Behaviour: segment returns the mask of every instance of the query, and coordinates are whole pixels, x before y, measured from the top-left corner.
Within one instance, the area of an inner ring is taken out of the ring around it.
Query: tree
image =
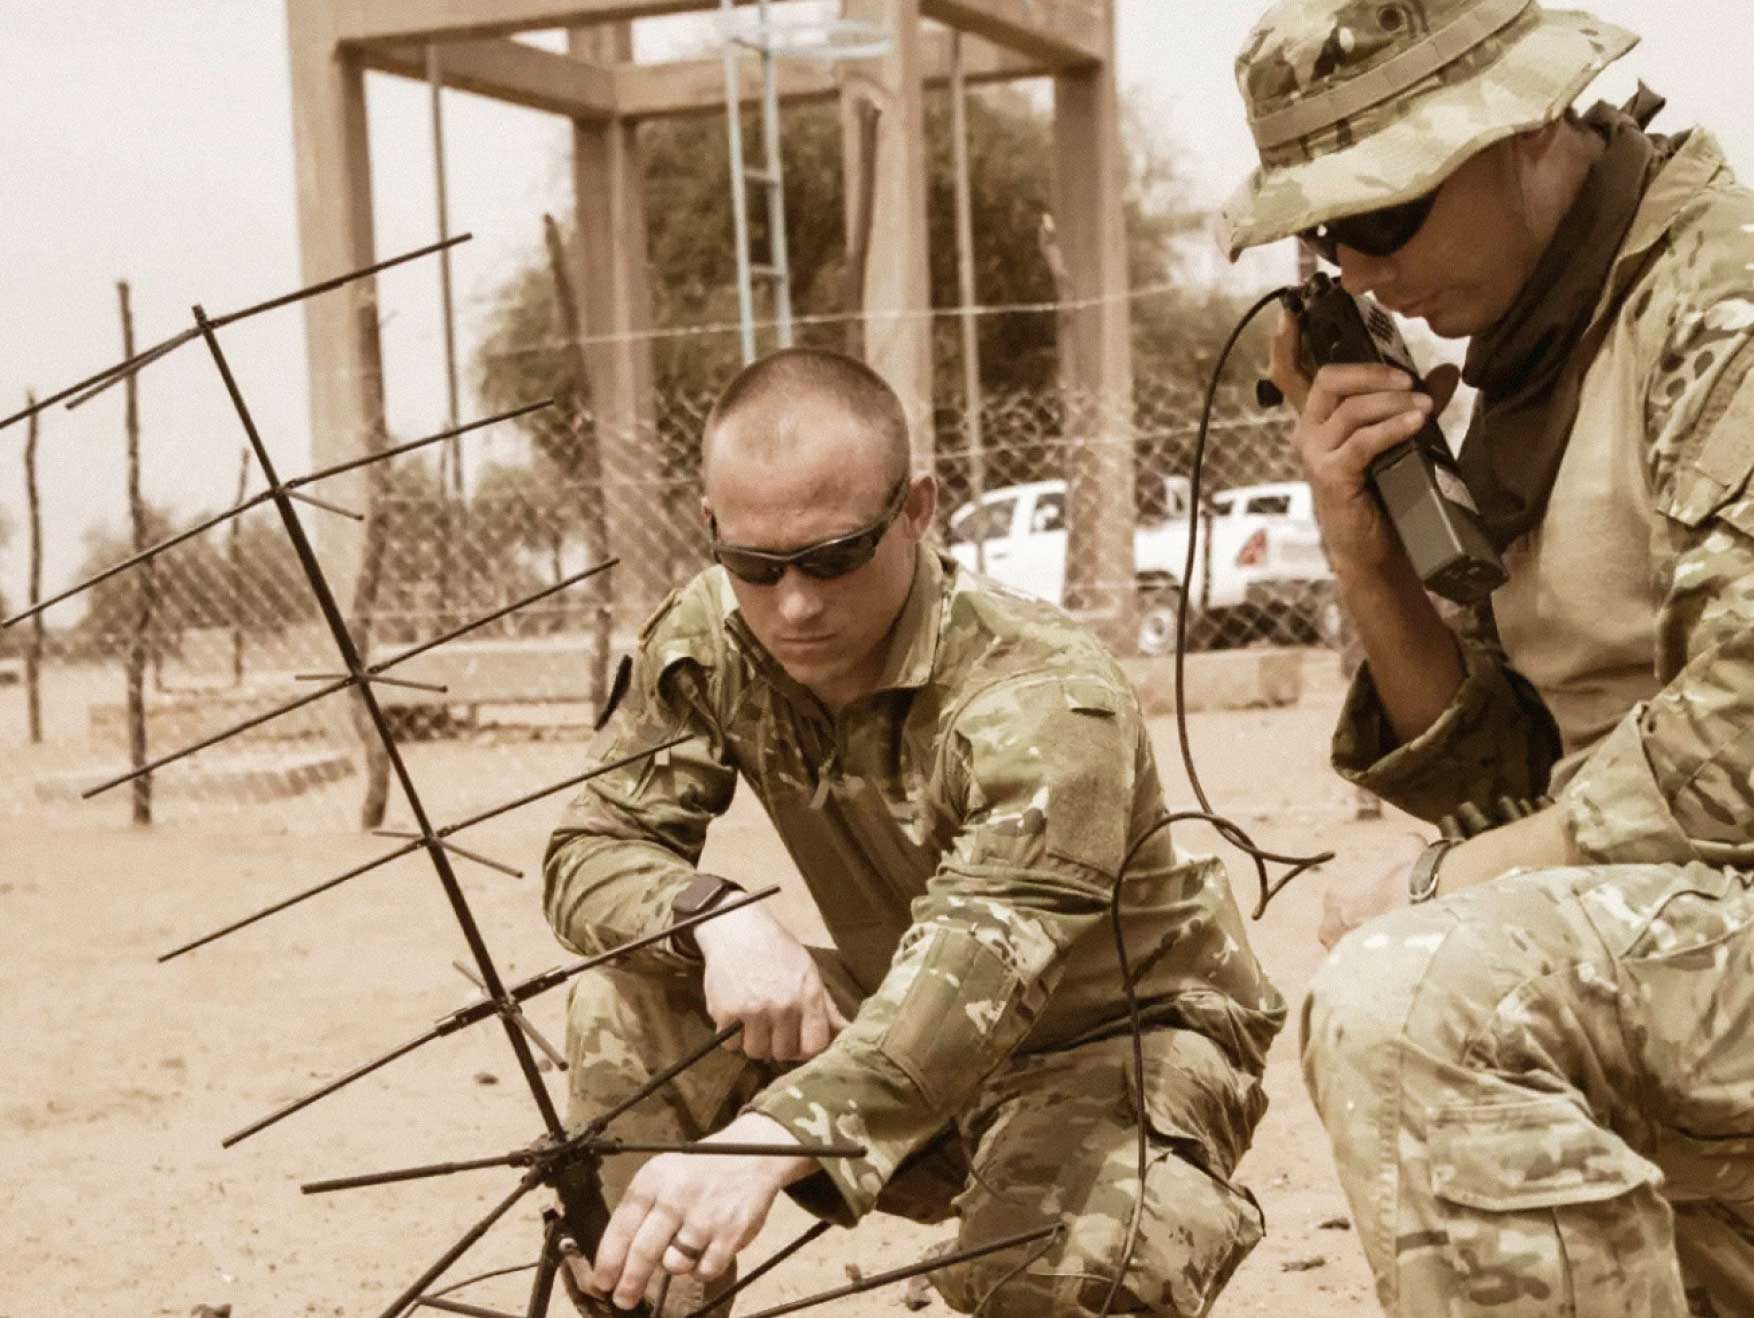
[[[498,562],[518,553],[541,557],[547,567],[550,585],[565,577],[565,550],[577,543],[581,530],[581,503],[549,457],[542,453],[529,465],[497,463],[484,467],[477,478],[471,509],[477,531],[474,543],[487,556]]]
[[[121,651],[137,617],[148,571],[156,575],[157,597],[148,636],[148,650],[158,659],[177,650],[183,633],[190,629],[238,627],[249,633],[272,633],[314,615],[316,607],[294,553],[277,521],[255,518],[240,526],[236,571],[222,546],[223,530],[192,539],[95,585],[87,595],[87,611],[75,629],[82,646],[101,654]],[[133,540],[129,530],[98,525],[85,532],[86,555],[79,574],[82,581],[134,555]],[[163,506],[147,504],[143,525],[148,545],[170,538],[184,524],[202,520],[205,513],[175,520]]]
[[[737,311],[726,139],[722,119],[708,117],[655,120],[642,126],[655,323],[664,326],[735,322]],[[1052,124],[1019,93],[999,88],[969,98],[970,169],[979,299],[985,303],[1051,302],[1055,289],[1037,246],[1040,219],[1051,207]],[[781,126],[793,302],[800,316],[840,313],[844,248],[841,120],[836,106],[787,109]],[[581,398],[574,362],[555,335],[552,280],[537,260],[512,276],[501,290],[494,328],[475,363],[483,396],[493,407],[508,406],[546,392]],[[1196,220],[1168,156],[1142,156],[1129,204],[1129,241],[1136,279],[1159,281],[1175,267],[1174,243]],[[989,388],[1044,388],[1054,379],[1053,316],[1036,314],[985,318],[981,327],[983,381]],[[948,96],[928,96],[930,268],[933,305],[947,309],[958,304]],[[653,349],[658,395],[696,399],[711,396],[740,363],[735,333],[660,338]],[[945,321],[940,392],[960,378],[954,323]],[[527,426],[544,450],[560,456],[564,435],[550,416]],[[765,250],[767,219],[760,189],[751,196],[752,246]],[[838,325],[801,326],[799,340],[837,347],[843,333]]]
[[[725,129],[721,117],[648,121],[640,130],[645,169],[654,323],[661,327],[735,323],[738,315]],[[1185,241],[1198,235],[1207,218],[1192,202],[1177,156],[1136,125],[1126,206],[1130,276],[1135,289],[1150,290],[1133,303],[1136,378],[1156,389],[1177,380],[1196,398],[1224,338],[1242,309],[1239,301],[1175,286]],[[1039,245],[1042,218],[1052,210],[1053,130],[1049,118],[1018,90],[985,89],[967,101],[977,300],[985,305],[1051,305],[1057,290]],[[576,470],[577,447],[589,433],[589,396],[571,348],[557,327],[553,279],[539,258],[512,275],[501,289],[492,328],[474,363],[481,396],[496,411],[551,393],[562,405],[521,421],[542,457],[563,480]],[[988,432],[1004,449],[1004,464],[989,484],[1059,473],[1056,325],[1052,309],[980,317],[978,328],[982,388],[992,402]],[[834,105],[785,110],[782,147],[794,311],[802,318],[840,313],[845,259],[841,118]],[[652,350],[664,478],[685,484],[697,478],[697,442],[707,404],[741,362],[735,332],[658,337]],[[927,97],[929,266],[932,305],[947,311],[958,305],[949,93]],[[948,314],[934,328],[937,449],[947,512],[966,492],[960,330]],[[841,323],[799,324],[797,342],[838,348],[845,338]],[[760,188],[751,194],[752,247],[765,251],[767,218]],[[1264,317],[1232,369],[1252,379],[1247,359],[1264,361]],[[752,113],[745,117],[746,141],[759,127]],[[1141,462],[1162,457],[1142,442]]]

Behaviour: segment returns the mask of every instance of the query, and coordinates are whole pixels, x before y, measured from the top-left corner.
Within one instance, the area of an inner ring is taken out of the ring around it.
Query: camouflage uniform
[[[641,1136],[696,1137],[742,1110],[762,1111],[806,1141],[854,1140],[867,1156],[829,1161],[792,1191],[812,1212],[847,1225],[875,1207],[934,1222],[957,1214],[965,1245],[1060,1220],[1069,1234],[1034,1261],[1018,1250],[935,1274],[947,1301],[968,1311],[998,1286],[987,1315],[1096,1312],[1113,1276],[1139,1196],[1127,1008],[1108,920],[1109,897],[1126,853],[1164,813],[1159,780],[1137,700],[1112,657],[1056,608],[1004,592],[923,548],[878,688],[833,717],[753,640],[720,568],[707,570],[665,603],[643,634],[630,698],[591,752],[605,762],[679,734],[691,739],[659,757],[593,781],[568,810],[547,853],[547,915],[563,943],[586,955],[664,926],[740,776],[758,794],[817,902],[836,949],[819,955],[826,984],[853,1022],[821,1056],[784,1070],[720,1051],[616,1126]],[[1177,851],[1165,829],[1146,842],[1129,869],[1120,907],[1133,966],[1163,948],[1141,978],[1150,1163],[1137,1242],[1116,1312],[1202,1314],[1262,1231],[1258,1209],[1229,1179],[1266,1103],[1258,1079],[1285,1009],[1252,955],[1221,865]],[[587,1119],[710,1032],[696,965],[661,946],[577,983],[569,1014],[574,1120]],[[612,1193],[632,1172],[613,1159],[605,1169]]]
[[[1446,712],[1416,740],[1397,745],[1366,670],[1358,675],[1335,737],[1337,768],[1422,818],[1550,790],[1584,867],[1527,871],[1371,922],[1345,939],[1315,979],[1303,1015],[1305,1077],[1330,1136],[1385,1310],[1425,1316],[1754,1314],[1754,961],[1754,846],[1747,826],[1754,810],[1754,432],[1754,197],[1735,184],[1714,141],[1696,129],[1650,185],[1615,261],[1656,258],[1622,303],[1586,379],[1578,416],[1542,523],[1505,553],[1510,580],[1462,644],[1466,676]],[[1554,116],[1609,54],[1630,44],[1586,15],[1544,15],[1531,5],[1517,23],[1552,23],[1587,44],[1542,71],[1551,92],[1529,93],[1527,56],[1500,74],[1489,43],[1376,115],[1423,125],[1435,160]],[[1263,215],[1238,194],[1239,232],[1274,235],[1371,206],[1371,191],[1427,192],[1450,166],[1415,174],[1374,159],[1363,141],[1342,159],[1362,203],[1308,219],[1285,176],[1253,189],[1275,199]],[[1436,26],[1489,4],[1431,0],[1420,6],[1346,6],[1346,10],[1414,9]],[[1338,14],[1331,2],[1283,19],[1309,50],[1311,13]],[[1283,7],[1263,23],[1248,59],[1271,54]],[[1532,120],[1504,108],[1520,93]],[[1456,125],[1478,112],[1479,134]]]

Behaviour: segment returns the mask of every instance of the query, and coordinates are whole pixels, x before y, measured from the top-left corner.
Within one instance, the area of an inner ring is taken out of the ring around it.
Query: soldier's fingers
[[[1427,419],[1422,411],[1403,412],[1385,421],[1355,429],[1341,449],[1336,451],[1335,457],[1353,478],[1362,483],[1371,462],[1382,453],[1417,434]]]
[[[621,1276],[629,1247],[636,1233],[646,1218],[652,1202],[650,1196],[642,1191],[636,1181],[627,1191],[613,1213],[597,1247],[590,1283],[602,1294],[607,1294],[615,1288]]]
[[[680,1216],[660,1204],[645,1217],[629,1244],[619,1279],[613,1289],[614,1302],[621,1308],[632,1309],[644,1294],[649,1280],[680,1227]]]
[[[591,1265],[570,1238],[563,1238],[560,1247],[563,1258],[563,1265],[560,1271],[561,1280],[576,1308],[583,1309],[586,1299],[604,1300],[607,1295],[596,1290]]]
[[[1277,326],[1270,345],[1269,377],[1295,411],[1302,412],[1307,401],[1311,382],[1302,370],[1299,361],[1299,324],[1297,319],[1281,308]]]
[[[796,1004],[776,1008],[770,1018],[769,1050],[768,1057],[778,1061],[791,1061],[800,1059],[799,1053],[802,1018],[801,1009]]]
[[[661,1264],[664,1270],[674,1276],[686,1275],[695,1272],[704,1253],[700,1246],[682,1241],[682,1231],[674,1238],[661,1255]]]
[[[710,1282],[723,1275],[734,1258],[738,1243],[719,1232],[708,1243],[694,1269],[694,1273],[699,1279]]]
[[[1345,364],[1323,366],[1314,377],[1303,414],[1305,422],[1324,423],[1343,402],[1356,395],[1378,393],[1405,392],[1412,390],[1413,379],[1402,370],[1378,364]]]
[[[1360,428],[1396,418],[1412,411],[1428,416],[1433,408],[1433,400],[1426,395],[1409,391],[1354,395],[1344,400],[1336,409],[1328,422],[1309,436],[1309,442],[1316,448],[1342,448]]]
[[[800,1060],[807,1060],[816,1056],[826,1048],[834,1035],[829,1016],[833,1005],[820,996],[804,1010],[800,1025],[798,1045]]]
[[[765,1059],[771,1056],[770,1047],[771,1025],[766,1012],[753,1011],[742,1017],[741,1049],[747,1057],[754,1059]]]

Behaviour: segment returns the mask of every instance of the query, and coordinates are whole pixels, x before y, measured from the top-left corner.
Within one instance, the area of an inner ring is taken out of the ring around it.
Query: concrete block
[[[456,641],[419,656],[387,675],[445,686],[443,693],[386,685],[376,688],[382,706],[497,704],[528,702],[579,702],[588,698],[592,651],[587,639],[577,635]],[[376,662],[405,647],[375,647],[371,657]]]
[[[1184,688],[1188,711],[1258,708],[1292,705],[1300,698],[1303,682],[1302,668],[1305,656],[1304,650],[1264,648],[1196,653],[1186,656]],[[1175,712],[1174,656],[1141,657],[1133,656],[1120,661],[1139,694],[1143,711],[1148,716]]]
[[[200,741],[308,693],[317,684],[303,684],[285,680],[263,679],[240,688],[222,687],[159,692],[148,688],[146,694],[146,737],[150,753],[157,755]],[[336,693],[241,733],[240,741],[282,744],[289,739],[353,740],[347,695]],[[93,702],[88,713],[89,735],[94,745],[127,748],[128,736],[125,701]]]

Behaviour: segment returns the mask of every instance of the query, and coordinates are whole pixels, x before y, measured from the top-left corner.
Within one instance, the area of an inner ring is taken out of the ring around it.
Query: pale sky
[[[131,281],[138,343],[148,343],[188,325],[191,302],[217,314],[299,286],[284,12],[281,0],[141,0],[67,4],[0,0],[0,155],[6,174],[0,218],[0,416],[17,410],[28,387],[47,394],[121,356],[115,280]],[[1253,156],[1230,64],[1261,6],[1257,0],[1117,0],[1123,88],[1151,130],[1184,156],[1199,200],[1215,207],[1246,174]],[[568,208],[567,134],[557,119],[449,93],[444,110],[452,229],[477,235],[455,254],[461,361],[481,330],[482,300],[517,263],[540,253],[542,211]],[[1638,75],[1671,99],[1658,129],[1704,124],[1717,134],[1743,178],[1754,180],[1754,49],[1751,0],[1595,0],[1593,13],[1643,32],[1646,41],[1583,97],[1624,99]],[[196,343],[140,377],[146,496],[192,515],[230,500],[241,437],[205,350]],[[46,590],[72,583],[87,525],[123,519],[121,391],[79,410],[44,413],[40,463],[47,545]],[[437,232],[426,86],[375,74],[369,81],[379,255],[427,244]],[[381,278],[392,430],[407,438],[442,428],[445,415],[437,265],[424,261]],[[272,313],[227,332],[226,347],[284,475],[305,470],[310,446],[302,324],[297,310]],[[0,432],[0,502],[16,528],[0,559],[0,587],[15,603],[25,596],[23,425]],[[1283,247],[1229,270],[1215,251],[1195,274],[1262,290],[1286,276],[1292,258]],[[642,58],[692,39],[687,19],[641,25]],[[465,378],[464,417],[479,414]],[[472,442],[474,460],[492,454],[491,442]]]

